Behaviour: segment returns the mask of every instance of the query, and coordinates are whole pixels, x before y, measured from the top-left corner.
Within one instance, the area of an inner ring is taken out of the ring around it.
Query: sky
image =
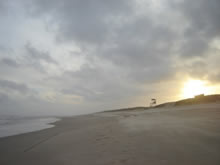
[[[0,0],[0,115],[75,115],[111,109],[135,106],[148,106],[151,98],[156,98],[159,103],[183,99],[182,93],[184,83],[191,79],[202,81],[212,89],[209,94],[220,93],[220,69],[219,65],[220,59],[220,0],[214,0],[110,0],[7,0]]]

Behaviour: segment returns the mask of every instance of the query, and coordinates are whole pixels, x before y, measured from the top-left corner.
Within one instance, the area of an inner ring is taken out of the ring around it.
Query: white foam
[[[0,119],[0,137],[5,137],[19,134],[23,134],[24,133],[36,131],[49,128],[54,127],[54,125],[49,123],[53,123],[61,119],[55,118],[14,118],[12,119]]]

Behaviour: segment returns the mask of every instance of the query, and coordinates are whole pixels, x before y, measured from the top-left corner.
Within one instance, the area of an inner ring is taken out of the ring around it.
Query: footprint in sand
[[[123,159],[119,160],[115,160],[113,163],[113,165],[121,165],[125,164],[130,160],[128,159]]]

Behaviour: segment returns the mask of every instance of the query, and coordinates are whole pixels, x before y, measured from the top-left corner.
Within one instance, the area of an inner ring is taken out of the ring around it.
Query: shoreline
[[[12,119],[10,118],[0,119],[4,121],[5,119],[5,122],[2,122],[0,126],[0,138],[9,137],[23,134],[28,133],[34,132],[42,130],[51,128],[55,126],[55,125],[53,124],[62,119],[55,117],[34,117],[16,118],[16,117]]]

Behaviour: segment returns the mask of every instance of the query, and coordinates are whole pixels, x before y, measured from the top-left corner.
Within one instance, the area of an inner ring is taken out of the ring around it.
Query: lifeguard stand
[[[152,98],[150,103],[150,107],[151,107],[155,106],[157,102],[155,98]]]

